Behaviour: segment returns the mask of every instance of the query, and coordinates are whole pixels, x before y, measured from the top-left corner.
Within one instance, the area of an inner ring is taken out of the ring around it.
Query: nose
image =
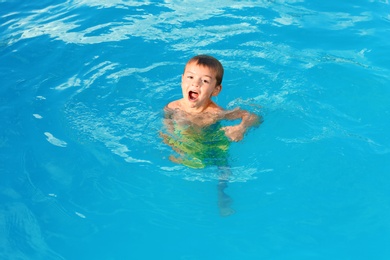
[[[193,78],[192,83],[191,82],[192,86],[193,86],[197,87],[201,85],[201,79],[199,78]]]

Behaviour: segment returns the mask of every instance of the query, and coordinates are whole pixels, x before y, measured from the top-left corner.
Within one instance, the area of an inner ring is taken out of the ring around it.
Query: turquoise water
[[[205,1],[102,1],[86,0],[37,2],[2,0],[0,4],[0,178],[0,259],[11,259],[390,259],[390,225],[390,137],[390,91],[389,87],[390,55],[390,6],[388,1]],[[181,97],[180,78],[186,60],[199,53],[210,54],[220,59],[226,70],[222,91],[215,102],[226,108],[242,107],[262,116],[265,123],[248,133],[243,141],[232,145],[230,152],[232,175],[226,191],[234,200],[235,215],[224,218],[219,215],[217,203],[218,172],[213,167],[196,171],[170,162],[167,157],[173,152],[160,139],[162,109],[168,102]]]

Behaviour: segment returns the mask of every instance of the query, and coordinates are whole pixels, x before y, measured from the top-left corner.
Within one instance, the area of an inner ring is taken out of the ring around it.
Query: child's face
[[[217,86],[216,83],[216,73],[211,69],[205,66],[198,66],[195,62],[191,62],[186,65],[185,70],[182,76],[182,88],[183,98],[185,102],[189,107],[194,108],[206,108],[209,104],[212,96],[218,95],[221,89],[221,85]]]

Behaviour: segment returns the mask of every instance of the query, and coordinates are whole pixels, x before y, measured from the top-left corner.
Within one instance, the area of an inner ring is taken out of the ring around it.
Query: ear
[[[212,94],[212,96],[216,96],[220,93],[222,89],[222,85],[217,85],[219,86],[216,86]]]

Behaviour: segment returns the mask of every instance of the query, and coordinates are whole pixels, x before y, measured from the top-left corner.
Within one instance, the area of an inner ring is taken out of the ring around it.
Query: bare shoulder
[[[182,109],[181,103],[180,100],[176,100],[167,104],[164,108],[165,119],[166,118],[172,118],[170,119],[180,116]]]
[[[224,118],[226,113],[226,110],[214,103],[211,103],[213,104],[209,106],[206,111],[203,111],[209,116],[215,120],[220,120]]]
[[[166,108],[171,109],[176,109],[180,108],[180,100],[176,100],[174,101],[173,101],[167,104],[166,107]]]

